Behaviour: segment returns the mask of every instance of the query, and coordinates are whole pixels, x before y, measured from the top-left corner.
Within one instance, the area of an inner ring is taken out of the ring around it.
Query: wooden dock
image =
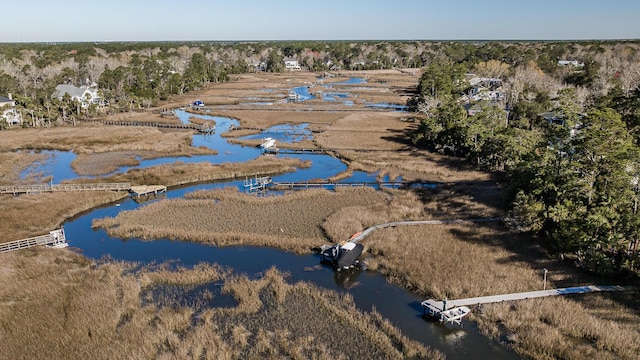
[[[215,132],[215,123],[210,121],[201,124],[187,123],[160,122],[138,121],[120,121],[97,119],[85,119],[86,122],[97,122],[104,125],[121,126],[130,126],[151,127],[173,129],[195,130],[202,133],[211,133]]]
[[[68,246],[65,235],[63,229],[52,230],[49,234],[5,243],[0,244],[0,253],[10,251],[23,249],[35,246],[44,245],[48,245],[56,248],[60,248]]]
[[[275,147],[273,148],[263,148],[262,153],[265,154],[305,154],[318,155],[322,155],[333,152],[332,150],[323,149],[317,148],[304,148],[300,149],[288,148],[279,148]]]
[[[281,190],[290,190],[303,189],[316,188],[333,189],[341,187],[370,187],[385,186],[397,188],[403,185],[401,182],[332,182],[275,182],[271,184],[271,187]]]
[[[166,193],[167,187],[163,185],[142,185],[140,186],[130,186],[129,191],[134,198],[138,198],[152,195],[156,196],[162,193]]]
[[[255,192],[264,191],[272,182],[272,178],[267,176],[265,177],[257,177],[252,179],[246,178],[244,184],[245,192]]]
[[[329,190],[334,190],[338,188],[351,187],[372,187],[377,189],[384,188],[392,188],[396,189],[405,188],[434,188],[438,185],[436,183],[408,182],[404,182],[400,181],[396,182],[327,182],[323,181],[317,182],[273,182],[270,177],[263,177],[265,178],[246,179],[244,186],[246,191],[252,192],[256,190],[265,190],[269,189],[278,191],[291,190],[301,190],[306,189],[321,188]],[[384,227],[384,224],[378,226]],[[388,226],[394,226],[392,225],[385,225]],[[426,223],[428,222],[419,222]]]
[[[426,315],[438,318],[442,321],[446,321],[460,323],[459,321],[450,321],[446,316],[443,318],[442,314],[447,315],[447,311],[458,309],[468,309],[467,306],[474,306],[485,304],[529,299],[552,296],[576,294],[581,294],[591,292],[625,291],[626,289],[621,286],[597,285],[583,286],[546,290],[516,293],[452,300],[448,300],[438,301],[433,299],[429,299],[421,302]],[[461,318],[455,319],[460,321]]]
[[[503,221],[503,218],[477,218],[475,219],[464,219],[442,220],[427,220],[405,221],[384,223],[372,226],[354,235],[349,241],[354,242],[360,241],[366,237],[372,232],[380,229],[392,227],[405,226],[428,225],[439,225],[458,224],[473,223],[496,222]]]
[[[131,188],[131,183],[91,183],[89,184],[46,184],[22,185],[0,186],[0,194],[11,194],[15,195],[22,194],[52,192],[89,191],[127,191]]]

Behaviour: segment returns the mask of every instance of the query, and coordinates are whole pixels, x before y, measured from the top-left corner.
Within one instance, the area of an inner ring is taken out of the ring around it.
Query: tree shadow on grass
[[[627,287],[629,291],[607,293],[607,297],[619,305],[621,311],[629,311],[640,317],[640,300],[638,288],[638,279],[624,279],[596,274],[577,268],[571,260],[564,260],[559,257],[552,257],[528,234],[511,232],[501,223],[476,223],[473,228],[456,228],[449,230],[457,239],[483,246],[493,247],[509,251],[511,255],[497,260],[497,264],[524,263],[533,269],[539,269],[540,275],[540,285],[543,286],[544,269],[548,270],[549,278],[549,284],[553,284],[553,288],[560,288],[587,285],[619,285]],[[566,297],[586,306],[595,307],[595,302],[590,303],[583,295]],[[491,236],[480,236],[481,231],[477,231],[477,227],[490,227],[496,231],[491,231]]]

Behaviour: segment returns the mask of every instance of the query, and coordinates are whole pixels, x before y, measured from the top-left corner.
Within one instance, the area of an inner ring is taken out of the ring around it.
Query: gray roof
[[[56,91],[54,95],[54,96],[58,97],[62,97],[66,93],[67,93],[72,97],[82,97],[85,91],[86,91],[86,87],[77,87],[73,85],[60,85],[56,86]]]
[[[14,100],[7,98],[9,97],[1,96],[0,94],[0,103],[4,103],[13,102]]]

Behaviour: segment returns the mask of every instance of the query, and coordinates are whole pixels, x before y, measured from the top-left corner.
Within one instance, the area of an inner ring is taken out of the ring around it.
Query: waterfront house
[[[10,125],[18,125],[22,124],[22,118],[21,113],[17,110],[15,106],[15,102],[12,98],[11,93],[6,96],[0,96],[0,119],[4,120]]]
[[[298,60],[290,58],[285,58],[284,60],[285,68],[286,70],[291,71],[297,71],[301,70],[301,67]]]
[[[85,86],[77,87],[73,85],[67,85],[63,84],[56,86],[56,89],[52,97],[62,100],[65,94],[69,94],[72,99],[76,101],[80,102],[82,107],[85,108],[92,104],[100,104],[101,100],[98,94],[97,86],[95,83],[90,86]]]

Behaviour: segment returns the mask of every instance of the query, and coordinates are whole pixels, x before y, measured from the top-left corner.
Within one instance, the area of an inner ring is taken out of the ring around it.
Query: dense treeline
[[[328,71],[342,69],[386,69],[394,67],[425,67],[435,62],[452,63],[460,70],[496,59],[513,67],[522,66],[534,60],[544,72],[554,67],[556,58],[568,54],[574,54],[588,64],[589,71],[579,75],[567,76],[566,80],[584,86],[593,81],[592,74],[598,71],[594,58],[616,46],[627,46],[635,50],[635,43],[610,43],[604,42],[582,43],[448,42],[400,41],[334,41],[330,42],[312,41],[292,41],[288,42],[189,42],[69,43],[54,44],[34,43],[0,44],[0,95],[13,94],[24,119],[23,126],[36,126],[69,123],[80,117],[95,116],[97,111],[117,112],[154,105],[157,101],[199,89],[211,82],[226,81],[230,74],[258,71],[284,72],[284,58],[290,57],[298,60],[305,71]],[[57,99],[51,97],[57,84],[87,85],[97,83],[107,106],[80,107],[69,98]]]
[[[480,59],[476,52],[455,52],[455,56],[442,57],[426,66],[415,96],[409,103],[412,109],[425,115],[410,136],[415,145],[436,151],[466,158],[480,168],[504,173],[511,180],[513,201],[508,223],[516,230],[528,232],[543,242],[551,253],[576,259],[580,265],[600,273],[615,273],[638,270],[638,239],[640,235],[640,216],[638,207],[640,199],[640,151],[638,127],[640,123],[640,48],[637,43],[594,44],[537,44],[523,54],[523,63],[498,53],[490,60]],[[504,96],[500,101],[470,101],[466,95],[469,90],[469,73],[502,80]],[[560,66],[559,59],[576,60],[578,65]]]

